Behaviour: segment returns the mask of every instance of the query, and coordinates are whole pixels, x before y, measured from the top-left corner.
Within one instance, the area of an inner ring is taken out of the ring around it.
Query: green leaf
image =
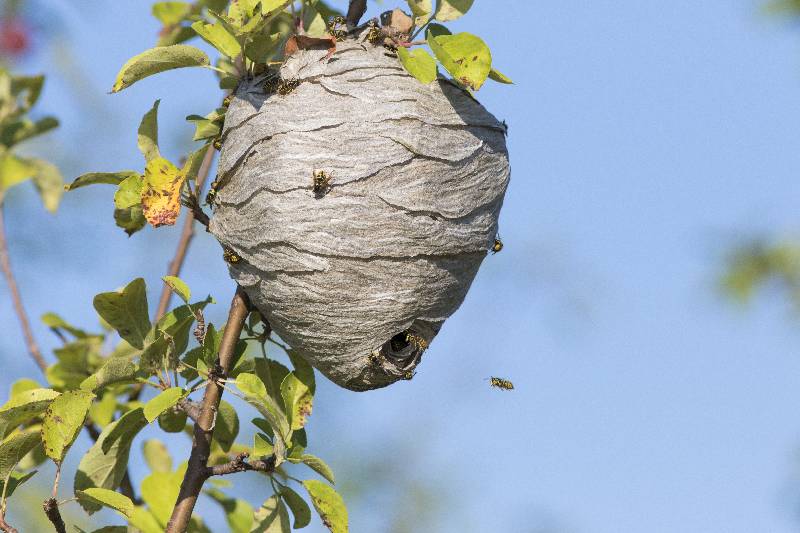
[[[138,412],[142,423],[139,427],[133,427],[130,411],[104,428],[98,439],[81,459],[74,480],[74,487],[76,491],[97,487],[112,490],[119,487],[127,468],[131,445],[135,435],[146,423],[139,407]],[[81,506],[90,514],[100,510],[101,506],[93,502],[81,501]]]
[[[343,500],[339,494],[330,486],[320,481],[314,480],[305,480],[303,484],[310,496],[315,509],[325,525],[332,533],[346,533],[349,531],[347,510]]]
[[[128,521],[129,525],[135,528],[142,533],[163,533],[164,529],[152,513],[143,506],[136,506]]]
[[[214,139],[220,136],[224,122],[226,110],[225,108],[219,108],[204,117],[197,115],[191,115],[186,117],[187,121],[192,122],[195,126],[195,133],[192,140],[197,141]]]
[[[0,204],[2,204],[4,193],[12,187],[29,180],[33,175],[35,171],[28,163],[27,161],[12,155],[4,155],[0,151]]]
[[[143,410],[143,413],[148,423],[155,421],[161,413],[175,406],[180,400],[186,396],[186,391],[179,387],[172,387],[163,391],[146,403]]]
[[[179,44],[169,46],[159,47],[148,50],[128,60],[118,74],[111,92],[118,92],[149,76],[166,71],[180,68],[193,67],[205,67],[210,65],[210,60],[204,52],[192,46]]]
[[[164,431],[170,433],[179,433],[183,431],[186,426],[188,416],[185,412],[177,410],[167,410],[158,416],[158,426]]]
[[[249,533],[289,533],[291,529],[288,512],[282,501],[276,496],[272,496],[264,502],[255,514],[253,527]]]
[[[300,429],[306,425],[307,417],[311,415],[313,404],[313,394],[308,383],[304,383],[294,372],[290,372],[285,378],[281,384],[281,394],[291,429]]]
[[[65,187],[66,192],[90,185],[99,184],[108,184],[119,185],[127,178],[139,176],[139,173],[134,171],[121,171],[117,172],[95,172],[83,174],[79,176],[70,184]]]
[[[55,332],[60,333],[63,331],[69,333],[78,339],[83,339],[91,336],[85,331],[75,327],[65,321],[65,320],[55,313],[50,312],[42,315],[41,320],[46,326]]]
[[[92,403],[89,409],[89,415],[92,421],[101,428],[103,428],[109,424],[112,420],[117,407],[116,395],[112,392],[106,392],[100,401]]]
[[[44,207],[51,212],[55,212],[57,209],[64,192],[64,183],[60,172],[56,166],[46,161],[38,159],[31,159],[26,162],[34,169],[32,180],[42,200]]]
[[[113,424],[109,426],[110,431],[105,438],[101,448],[104,454],[108,452],[119,439],[127,440],[131,439],[148,424],[147,420],[144,415],[144,411],[142,407],[137,407],[126,412]]]
[[[191,296],[190,290],[187,284],[179,278],[175,276],[165,276],[161,278],[184,302],[188,304]]]
[[[0,144],[9,148],[29,139],[43,134],[59,126],[59,121],[53,117],[45,117],[36,121],[24,118],[1,127],[0,128]]]
[[[181,354],[187,349],[192,326],[196,319],[196,312],[204,309],[209,303],[213,303],[213,299],[209,297],[207,299],[190,305],[183,305],[172,310],[159,320],[154,329],[148,338],[150,340],[154,339],[158,331],[162,331],[173,339],[175,347],[175,355]]]
[[[225,27],[219,23],[211,24],[198,21],[191,25],[192,29],[205,41],[224,55],[232,59],[238,58],[242,51],[241,45],[233,35],[227,31]]]
[[[140,360],[141,367],[147,372],[154,373],[161,369],[166,368],[170,369],[174,366],[173,364],[176,354],[174,339],[169,334],[157,329],[157,335],[155,339],[147,344],[141,355]]]
[[[156,100],[151,108],[143,117],[138,128],[137,139],[137,144],[140,151],[144,157],[146,162],[149,162],[160,157],[160,153],[158,145],[158,111],[160,100]]]
[[[128,533],[128,526],[105,526],[94,530],[90,533]],[[76,530],[80,533],[88,533],[87,531],[75,525]]]
[[[128,383],[135,382],[139,374],[139,367],[134,361],[132,356],[125,356],[113,357],[113,356],[106,359],[98,371],[84,380],[80,385],[81,390],[96,391],[111,384]]]
[[[80,501],[87,502],[94,504],[99,504],[113,509],[126,518],[132,514],[134,509],[134,503],[126,496],[114,491],[102,488],[88,488],[84,490],[78,490],[74,493]]]
[[[311,517],[311,512],[310,508],[306,502],[298,493],[288,486],[280,485],[280,495],[288,506],[294,517],[293,529],[299,529],[304,528],[310,523]]]
[[[465,14],[471,7],[475,0],[437,0],[437,7],[435,15],[436,19],[443,22],[454,20],[459,18]]]
[[[271,456],[274,452],[274,448],[265,435],[257,432],[254,436],[254,444],[252,450],[252,455],[258,458]]]
[[[236,381],[236,385],[239,389],[242,392],[246,395],[253,396],[259,398],[267,395],[267,390],[263,382],[255,375],[247,373],[242,373],[237,376]]]
[[[320,458],[310,454],[303,454],[300,459],[301,462],[319,474],[332,484],[335,484],[335,479],[334,474],[330,467]]]
[[[415,26],[420,27],[427,23],[431,18],[433,10],[433,5],[432,0],[407,0],[408,5],[414,17],[414,22]]]
[[[454,78],[458,82],[471,89],[478,90],[486,80],[491,70],[491,53],[488,47],[479,37],[465,32],[453,35],[440,35],[436,38],[429,30],[427,36],[428,44],[436,57]]]
[[[254,511],[251,505],[246,501],[229,497],[217,489],[208,489],[203,491],[220,505],[224,510],[227,522],[231,533],[250,533],[254,519]]]
[[[496,69],[492,68],[489,74],[489,78],[497,82],[505,84],[513,84],[514,82],[509,78],[505,75]]]
[[[40,429],[24,431],[14,434],[4,439],[0,444],[0,479],[5,479],[25,456],[42,442],[42,438]]]
[[[21,392],[15,395],[0,408],[0,438],[5,436],[18,426],[31,420],[42,413],[60,394],[52,389],[37,388]]]
[[[170,517],[179,493],[180,487],[186,467],[186,462],[175,472],[171,473],[154,472],[144,478],[141,484],[141,496],[150,509],[153,514],[161,525],[165,526]]]
[[[44,75],[36,76],[14,76],[11,80],[11,91],[17,98],[21,100],[21,111],[26,112],[34,106],[40,97],[44,82]]]
[[[148,439],[143,444],[143,455],[151,471],[156,472],[163,472],[168,473],[172,471],[173,467],[173,461],[164,443],[157,439]]]
[[[256,373],[261,380],[266,386],[269,394],[276,397],[280,394],[281,384],[285,378],[289,373],[289,369],[279,362],[269,359],[258,358],[255,362],[256,368]]]
[[[36,381],[32,379],[26,378],[21,378],[13,383],[10,388],[9,399],[13,399],[18,396],[25,392],[43,387]],[[0,410],[5,408],[5,404],[4,406],[0,406]]]
[[[225,452],[230,451],[231,447],[239,432],[239,420],[235,409],[228,403],[222,400],[218,408],[217,413],[213,438]]]
[[[419,48],[409,50],[401,46],[397,51],[398,56],[405,69],[423,84],[431,83],[437,79],[438,72],[435,60],[426,50]]]
[[[100,317],[115,329],[121,337],[135,347],[140,349],[144,348],[144,341],[150,329],[150,323],[145,282],[141,277],[130,282],[123,290],[98,294],[93,300],[93,304]]]
[[[95,397],[94,393],[78,390],[66,392],[53,400],[46,410],[43,420],[42,438],[46,455],[55,462],[60,464],[69,448],[77,437],[82,428],[92,401]]]
[[[146,224],[146,220],[144,216],[141,198],[144,178],[142,175],[131,175],[120,183],[114,197],[114,203],[115,207],[114,216],[117,226],[123,228],[129,236],[143,228]]]
[[[167,27],[176,25],[183,21],[190,13],[192,9],[192,5],[188,2],[174,1],[156,2],[152,7],[152,15],[159,20],[163,26]]]
[[[18,487],[24,483],[34,475],[37,471],[34,470],[24,474],[12,472],[9,478],[7,488],[5,485],[5,478],[0,479],[0,494],[5,494],[6,498],[10,497]]]

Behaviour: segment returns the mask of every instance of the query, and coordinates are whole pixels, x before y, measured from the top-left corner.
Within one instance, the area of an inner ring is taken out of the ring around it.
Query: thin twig
[[[165,533],[184,533],[188,524],[197,499],[208,476],[208,460],[210,452],[217,410],[221,399],[223,387],[219,379],[225,379],[232,363],[236,346],[249,312],[247,298],[242,288],[238,287],[232,302],[220,346],[216,371],[212,373],[210,384],[205,389],[201,411],[194,429],[193,443],[188,465],[172,515],[167,525]]]
[[[182,232],[173,258],[169,265],[167,275],[174,276],[179,276],[190,244],[194,236],[194,222],[197,216],[195,210],[191,210],[186,213]],[[209,146],[197,175],[195,191],[198,198],[210,171],[215,153],[213,148]],[[155,316],[156,321],[160,320],[164,315],[168,309],[173,290],[165,284],[161,293],[157,310]]]
[[[352,28],[357,26],[360,20],[366,12],[367,8],[367,4],[366,0],[350,0],[350,1],[346,18],[347,27]]]
[[[22,331],[28,351],[42,372],[45,372],[48,366],[42,355],[33,335],[30,325],[16,281],[10,264],[7,240],[5,230],[3,209],[0,203],[0,265],[8,285],[13,306],[21,326]]]
[[[57,500],[54,498],[50,498],[44,501],[43,506],[44,511],[47,517],[53,525],[57,533],[66,533],[66,526],[60,513]]]

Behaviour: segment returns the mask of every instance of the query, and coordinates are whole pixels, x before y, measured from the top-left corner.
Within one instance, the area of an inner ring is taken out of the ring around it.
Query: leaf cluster
[[[131,526],[145,533],[162,532],[168,521],[188,464],[175,465],[161,440],[151,439],[142,442],[142,451],[151,471],[139,485],[140,500],[120,492],[135,438],[147,428],[156,425],[165,432],[192,435],[189,419],[195,417],[198,403],[192,399],[212,381],[221,382],[215,371],[224,325],[205,324],[203,309],[214,302],[210,297],[193,301],[189,287],[177,277],[164,277],[183,302],[153,324],[150,319],[145,281],[137,278],[121,289],[96,295],[92,301],[102,326],[98,332],[88,332],[49,312],[41,319],[64,344],[54,351],[57,361],[46,370],[46,387],[28,378],[13,384],[9,399],[0,409],[0,482],[5,491],[0,503],[3,507],[18,487],[37,472],[35,468],[49,458],[60,467],[82,429],[96,427],[97,439],[80,460],[74,479],[75,498],[89,515],[106,506],[114,510]],[[224,465],[243,455],[275,465],[268,471],[258,472],[273,493],[259,509],[223,493],[224,483],[215,478],[206,493],[221,506],[233,532],[289,531],[289,510],[294,517],[294,528],[304,527],[310,520],[312,506],[333,532],[347,532],[347,512],[342,499],[333,488],[334,474],[323,460],[306,452],[308,441],[305,426],[312,411],[315,386],[314,370],[296,353],[287,349],[288,366],[268,356],[267,345],[283,346],[260,320],[259,313],[252,313],[235,351],[232,369],[222,384],[230,393],[253,406],[260,415],[251,421],[256,431],[253,443],[237,443],[241,423],[236,406],[222,400],[218,409],[208,466]],[[303,464],[326,480],[300,480],[290,474],[290,466]],[[188,531],[208,532],[199,516],[193,518]],[[290,486],[298,482],[307,493],[310,504]],[[154,391],[142,399],[141,388]]]

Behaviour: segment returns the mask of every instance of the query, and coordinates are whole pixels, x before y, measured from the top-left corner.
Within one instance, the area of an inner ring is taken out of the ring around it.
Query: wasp
[[[221,150],[222,146],[222,142],[220,138],[218,137],[216,138],[215,138],[213,142],[213,146],[217,151]]]
[[[380,44],[384,37],[382,32],[375,19],[373,19],[368,22],[368,31],[366,35],[366,40],[374,45]]]
[[[285,80],[276,76],[266,81],[264,87],[266,92],[271,93],[276,93],[282,96],[285,96],[289,94],[300,85],[301,81],[302,80],[296,79]]]
[[[514,390],[514,386],[512,382],[508,380],[496,377],[489,377],[491,387],[506,391]]]
[[[213,207],[214,202],[216,198],[218,190],[217,189],[219,185],[218,181],[214,180],[210,185],[210,187],[205,199],[206,204]]]
[[[221,106],[226,108],[229,107],[232,100],[232,95],[229,95],[225,97]]]
[[[491,249],[492,253],[495,254],[501,251],[504,247],[504,245],[502,241],[498,238],[495,238],[494,243]]]
[[[330,190],[332,178],[328,173],[323,170],[314,170],[312,181],[313,187],[313,191],[317,197],[323,196]]]
[[[227,263],[232,264],[237,264],[241,262],[241,257],[237,255],[234,251],[226,247],[223,252],[223,258]]]
[[[342,29],[342,27],[346,27],[346,21],[344,17],[340,16],[335,16],[330,19],[328,26],[328,30],[331,36],[333,36],[336,41],[342,41],[347,37],[347,33],[346,29]]]
[[[404,371],[403,378],[405,380],[410,380],[414,378],[415,373],[413,370],[409,370],[405,372]]]
[[[376,366],[381,366],[381,355],[379,351],[374,351],[368,356],[368,360],[371,365]]]
[[[427,340],[420,336],[410,332],[406,333],[406,342],[415,346],[418,350],[423,351],[427,350],[429,344]]]

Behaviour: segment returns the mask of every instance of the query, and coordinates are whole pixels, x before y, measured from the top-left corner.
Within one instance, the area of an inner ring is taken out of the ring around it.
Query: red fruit
[[[28,28],[18,19],[7,19],[0,21],[0,55],[4,55],[13,57],[22,55],[29,49],[30,41]]]

